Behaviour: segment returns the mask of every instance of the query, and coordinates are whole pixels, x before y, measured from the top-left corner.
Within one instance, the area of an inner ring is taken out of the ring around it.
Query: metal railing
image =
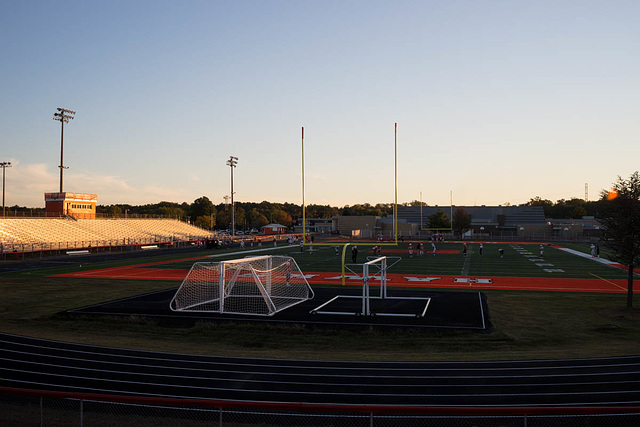
[[[41,426],[111,426],[115,425],[138,426],[213,426],[226,427],[252,425],[269,426],[386,427],[390,426],[409,427],[427,426],[438,427],[470,426],[485,427],[500,427],[615,426],[619,427],[640,425],[640,407],[631,407],[507,408],[452,408],[354,407],[331,405],[319,405],[315,408],[293,403],[265,404],[246,402],[226,402],[167,399],[139,398],[128,396],[87,396],[32,390],[0,389],[0,425]]]

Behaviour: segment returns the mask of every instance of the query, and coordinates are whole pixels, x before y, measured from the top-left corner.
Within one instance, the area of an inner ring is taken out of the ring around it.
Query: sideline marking
[[[595,277],[613,285],[623,290],[625,290],[627,289],[623,287],[618,285],[617,284],[610,281],[594,274],[590,272],[588,273]]]
[[[470,244],[467,251],[466,255],[465,253],[465,258],[463,262],[463,266],[462,268],[461,275],[465,276],[468,275],[469,267],[470,263],[471,251]]]

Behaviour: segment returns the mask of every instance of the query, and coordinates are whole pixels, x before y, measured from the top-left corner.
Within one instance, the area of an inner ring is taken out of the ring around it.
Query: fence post
[[[44,397],[40,396],[40,426],[43,427],[44,423],[43,416],[43,398]]]
[[[370,412],[370,427],[373,427],[374,423],[374,416],[373,412]]]
[[[80,427],[83,427],[83,400],[80,400],[80,424],[79,422]]]

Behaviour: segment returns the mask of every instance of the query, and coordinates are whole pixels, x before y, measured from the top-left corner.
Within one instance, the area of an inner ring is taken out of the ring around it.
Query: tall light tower
[[[588,202],[589,201],[588,194],[589,194],[588,191],[588,183],[585,183],[585,202]]]
[[[234,175],[233,171],[237,164],[238,158],[231,155],[229,159],[226,163],[230,167],[231,171],[231,216],[232,218],[231,231],[232,238],[235,234],[235,221],[234,198],[234,188],[233,179]]]
[[[9,162],[0,162],[0,166],[3,170],[2,187],[2,214],[4,218],[5,216],[5,172],[7,167],[11,167],[11,163]]]
[[[62,193],[63,191],[63,170],[68,168],[63,166],[63,145],[64,127],[64,123],[69,123],[69,121],[73,119],[76,112],[66,109],[61,108],[57,108],[57,112],[54,115],[53,120],[60,121],[61,123],[61,145],[60,166],[59,164],[60,172],[60,188],[59,192]]]

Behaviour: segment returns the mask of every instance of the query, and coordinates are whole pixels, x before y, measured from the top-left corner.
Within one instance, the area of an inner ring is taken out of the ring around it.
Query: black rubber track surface
[[[252,401],[366,405],[437,406],[591,406],[637,405],[640,401],[640,357],[630,357],[572,360],[490,362],[461,363],[445,362],[386,363],[250,359],[169,354],[79,345],[0,334],[0,386],[61,391],[140,396]]]

